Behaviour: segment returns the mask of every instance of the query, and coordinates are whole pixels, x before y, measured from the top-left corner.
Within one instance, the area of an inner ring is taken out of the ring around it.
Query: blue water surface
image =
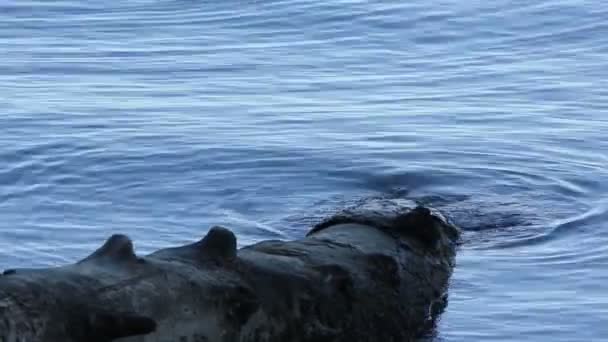
[[[300,238],[313,222],[359,198],[383,194],[417,199],[441,209],[466,231],[450,291],[450,303],[438,326],[434,341],[608,341],[608,3],[600,0],[481,1],[249,0],[208,1],[178,0],[75,1],[2,0],[0,12],[0,268],[56,265],[74,261],[88,254],[114,232],[130,234],[139,253],[199,239],[214,223],[233,228],[243,246],[266,238]]]

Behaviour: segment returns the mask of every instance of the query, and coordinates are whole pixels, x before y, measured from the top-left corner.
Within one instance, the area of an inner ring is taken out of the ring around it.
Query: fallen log
[[[123,235],[114,235],[97,251],[75,264],[52,268],[7,270],[0,277],[0,342],[107,342],[111,341],[146,342],[218,342],[409,341],[425,331],[445,305],[448,283],[454,266],[455,250],[460,231],[434,210],[417,206],[410,201],[370,200],[342,212],[315,226],[304,238],[293,241],[265,241],[238,249],[235,236],[229,229],[212,227],[202,240],[185,246],[163,249],[145,256],[136,256],[131,240]]]

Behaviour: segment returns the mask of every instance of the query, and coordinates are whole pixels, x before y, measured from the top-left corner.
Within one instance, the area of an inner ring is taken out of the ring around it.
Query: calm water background
[[[313,222],[358,198],[380,194],[414,198],[442,209],[466,231],[451,289],[451,302],[438,327],[435,341],[608,341],[608,5],[603,1],[299,1],[188,1],[184,0],[100,1],[62,1],[4,0],[0,4],[0,267],[54,265],[74,261],[98,246],[111,232],[129,233],[139,252],[198,239],[214,223],[234,228],[242,245],[268,238],[299,238]]]

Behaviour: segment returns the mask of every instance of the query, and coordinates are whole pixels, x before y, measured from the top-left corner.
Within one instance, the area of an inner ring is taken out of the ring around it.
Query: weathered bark
[[[163,249],[143,257],[135,256],[131,242],[126,236],[113,235],[100,249],[76,264],[56,268],[6,271],[0,278],[0,342],[33,342],[186,341],[190,342],[301,341],[408,341],[424,331],[444,304],[449,278],[453,269],[458,230],[437,213],[402,201],[378,200],[367,202],[338,214],[313,228],[304,239],[292,241],[265,241],[237,250],[235,234],[224,228],[214,226],[200,242],[180,247]]]

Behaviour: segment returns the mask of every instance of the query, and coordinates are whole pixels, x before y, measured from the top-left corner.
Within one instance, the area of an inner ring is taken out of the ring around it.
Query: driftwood
[[[77,263],[56,268],[7,270],[0,277],[0,342],[98,342],[121,341],[203,342],[378,341],[409,341],[426,331],[445,304],[448,283],[453,269],[458,230],[438,213],[407,201],[372,200],[344,211],[315,226],[304,238],[293,241],[264,241],[238,250],[234,234],[226,228],[213,227],[202,240],[186,246],[163,249],[145,256],[135,255],[131,241],[124,235],[114,235],[97,251]]]

